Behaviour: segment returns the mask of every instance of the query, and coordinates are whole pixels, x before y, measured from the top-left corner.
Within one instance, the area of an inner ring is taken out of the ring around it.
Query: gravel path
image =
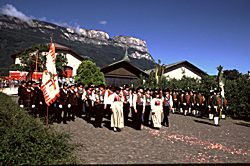
[[[159,130],[152,129],[148,127],[144,127],[140,132],[126,125],[121,132],[114,132],[108,128],[108,120],[104,119],[104,128],[96,128],[79,117],[73,123],[72,121],[67,124],[56,124],[50,125],[57,130],[66,132],[71,135],[71,143],[76,144],[75,154],[80,163],[97,164],[139,164],[176,163],[250,163],[250,122],[232,120],[232,119],[221,120],[219,127],[213,126],[213,122],[206,119],[202,119],[193,117],[171,114],[169,118],[170,120],[170,128],[164,127]]]

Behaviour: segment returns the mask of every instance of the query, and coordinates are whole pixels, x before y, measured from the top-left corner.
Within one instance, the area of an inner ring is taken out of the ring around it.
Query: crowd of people
[[[143,126],[149,126],[159,130],[162,126],[169,127],[169,112],[178,113],[187,116],[195,116],[200,117],[209,116],[209,118],[216,117],[224,118],[225,112],[226,114],[227,103],[226,99],[222,97],[219,90],[210,91],[210,94],[205,94],[201,91],[183,90],[157,89],[145,89],[141,87],[134,89],[127,85],[120,87],[107,86],[103,85],[97,86],[90,86],[79,84],[67,84],[65,83],[60,85],[60,95],[54,103],[49,106],[49,112],[53,117],[54,120],[59,123],[64,122],[66,125],[68,121],[74,121],[76,117],[82,117],[89,123],[93,123],[96,128],[102,127],[103,119],[106,118],[110,121],[110,126],[115,132],[120,131],[126,125],[130,124],[130,119],[132,119],[132,126],[137,130],[141,130]],[[47,109],[40,83],[23,81],[18,89],[19,103],[20,107],[25,108],[33,115],[36,117],[44,117]]]

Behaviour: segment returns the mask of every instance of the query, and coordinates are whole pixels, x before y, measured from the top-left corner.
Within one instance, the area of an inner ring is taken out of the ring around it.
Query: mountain
[[[108,65],[114,62],[122,59],[125,53],[126,46],[127,47],[129,56],[132,64],[144,70],[148,69],[153,68],[155,63],[153,58],[148,51],[147,47],[146,42],[140,39],[128,36],[116,36],[112,38],[109,37],[108,33],[102,31],[96,30],[76,29],[68,28],[42,21],[37,20],[33,20],[25,21],[18,18],[5,15],[0,15],[0,42],[1,40],[0,49],[0,68],[9,68],[12,63],[11,55],[37,44],[49,43],[51,35],[53,35],[53,42],[60,43],[58,44],[64,45],[70,48],[80,55],[92,59],[99,67],[103,67]]]

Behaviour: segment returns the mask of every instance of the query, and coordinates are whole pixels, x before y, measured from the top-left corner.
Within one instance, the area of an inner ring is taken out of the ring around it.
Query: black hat
[[[64,82],[63,87],[68,87],[68,85],[69,84],[65,83]]]
[[[168,92],[170,92],[170,90],[171,89],[167,88],[163,91]]]
[[[141,88],[143,91],[143,87],[138,87],[136,91],[138,92]]]
[[[127,83],[126,85],[125,83],[124,88],[130,88],[130,87]]]

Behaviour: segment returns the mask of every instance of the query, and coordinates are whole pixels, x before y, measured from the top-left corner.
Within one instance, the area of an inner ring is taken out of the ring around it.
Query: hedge
[[[26,110],[21,108],[16,104],[13,101],[10,97],[0,92],[0,137],[1,141],[0,148],[0,165],[47,165],[62,164],[75,163],[75,159],[72,154],[73,146],[68,144],[69,136],[63,133],[58,133],[51,129],[45,127],[42,122],[38,119],[36,119],[29,115]]]

